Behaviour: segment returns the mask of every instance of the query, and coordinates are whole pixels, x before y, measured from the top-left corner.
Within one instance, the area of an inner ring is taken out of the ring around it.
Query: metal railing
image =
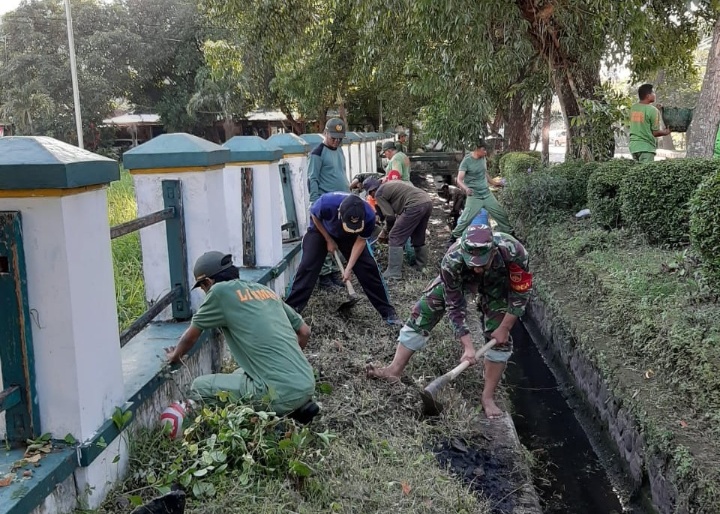
[[[110,238],[114,239],[153,225],[161,222],[165,222],[168,251],[168,261],[170,276],[170,291],[154,302],[145,312],[120,334],[120,346],[124,346],[166,308],[172,306],[173,318],[177,320],[183,320],[191,318],[189,295],[187,260],[187,251],[182,202],[182,186],[180,180],[163,180],[162,185],[164,205],[163,209],[110,228]]]

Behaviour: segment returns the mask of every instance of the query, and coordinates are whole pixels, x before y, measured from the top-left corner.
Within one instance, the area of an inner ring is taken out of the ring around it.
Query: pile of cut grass
[[[239,512],[276,513],[287,512],[310,513],[332,512],[491,513],[494,504],[439,464],[433,452],[436,443],[457,438],[484,451],[492,451],[483,435],[479,402],[481,387],[480,367],[466,372],[456,386],[445,391],[442,398],[447,409],[438,419],[421,420],[420,384],[456,366],[462,352],[446,320],[436,327],[428,350],[417,354],[408,367],[402,383],[393,385],[366,379],[363,371],[368,360],[388,364],[395,351],[397,330],[384,325],[365,297],[354,309],[350,319],[339,316],[335,309],[346,297],[346,292],[315,292],[303,316],[314,332],[305,353],[317,374],[317,399],[323,414],[310,425],[315,432],[327,431],[335,436],[312,475],[300,489],[292,480],[266,480],[243,485],[229,478],[218,487],[215,497],[202,500],[190,499],[186,513],[205,514]],[[163,465],[164,450],[171,442],[158,431],[142,431],[131,438],[131,470],[124,483],[111,494],[98,512],[119,514],[132,511],[127,497],[137,494],[146,500],[158,494],[144,471]],[[432,223],[430,246],[432,268],[422,275],[409,271],[404,281],[391,283],[391,297],[400,317],[404,318],[438,268],[447,236],[441,223]],[[378,260],[384,261],[382,249]]]

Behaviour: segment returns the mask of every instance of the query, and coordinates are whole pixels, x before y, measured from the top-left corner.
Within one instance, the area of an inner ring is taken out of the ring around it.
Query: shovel
[[[336,311],[340,312],[347,312],[348,310],[359,302],[359,298],[351,282],[349,280],[345,282],[347,288],[349,299],[341,304]],[[344,274],[344,268],[341,260],[338,251],[334,251],[333,255],[340,271],[343,276]]]
[[[423,411],[426,416],[438,416],[443,410],[443,405],[437,400],[437,396],[440,390],[447,384],[451,382],[470,365],[468,361],[464,361],[450,371],[434,380],[421,391],[421,398],[423,402]],[[475,359],[479,359],[496,344],[496,340],[492,339],[478,350],[475,355]]]

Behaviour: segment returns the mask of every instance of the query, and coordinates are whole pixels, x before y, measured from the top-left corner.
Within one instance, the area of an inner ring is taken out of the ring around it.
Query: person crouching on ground
[[[206,293],[204,301],[192,318],[190,326],[179,339],[177,345],[165,349],[169,363],[176,363],[193,347],[203,330],[218,328],[222,331],[232,356],[239,368],[231,374],[211,374],[197,377],[191,385],[192,399],[207,402],[218,402],[218,393],[227,392],[231,401],[247,401],[257,408],[268,407],[279,415],[291,413],[310,404],[316,386],[313,371],[302,351],[308,341],[311,331],[300,315],[287,305],[270,289],[258,283],[240,280],[238,268],[233,265],[232,256],[216,251],[204,253],[196,262],[194,268],[195,284],[193,289],[199,287]]]
[[[512,339],[509,333],[519,317],[523,315],[532,291],[532,276],[528,269],[529,262],[527,252],[520,242],[508,234],[499,232],[493,233],[487,225],[475,225],[469,227],[460,240],[450,247],[442,260],[440,274],[425,290],[422,296],[413,308],[409,319],[401,329],[393,362],[386,368],[376,368],[371,364],[366,367],[367,377],[382,378],[392,382],[399,380],[405,367],[414,353],[426,345],[431,331],[447,312],[455,334],[465,349],[461,359],[475,365],[475,351],[470,331],[466,323],[467,307],[465,292],[477,294],[477,305],[482,315],[485,340],[496,339],[496,345],[484,355],[484,387],[481,399],[486,416],[491,419],[501,417],[502,412],[495,402],[495,391],[512,351]]]
[[[310,208],[311,222],[302,242],[302,257],[290,292],[285,301],[298,312],[302,312],[310,298],[316,281],[326,255],[339,251],[348,260],[342,277],[343,281],[350,280],[353,271],[373,306],[389,325],[401,325],[384,286],[377,263],[368,248],[366,241],[374,232],[376,214],[372,207],[356,195],[342,192],[324,193]]]
[[[385,279],[402,279],[403,249],[405,242],[409,237],[414,248],[416,261],[415,270],[423,271],[428,259],[428,251],[425,243],[427,226],[432,212],[432,199],[428,193],[405,181],[394,181],[381,184],[378,179],[366,179],[363,186],[369,197],[373,198],[382,216],[391,228],[388,235],[389,242],[388,261],[388,267],[384,274]]]

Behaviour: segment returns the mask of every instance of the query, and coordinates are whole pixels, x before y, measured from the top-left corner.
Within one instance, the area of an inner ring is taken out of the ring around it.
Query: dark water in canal
[[[535,485],[540,494],[544,512],[555,514],[595,514],[628,513],[639,514],[645,511],[630,503],[626,479],[612,453],[586,423],[587,433],[578,418],[583,418],[570,405],[580,406],[571,384],[559,383],[556,377],[548,366],[521,322],[513,329],[514,353],[505,377],[513,407],[513,419],[521,442],[534,456],[538,463],[533,470]]]

